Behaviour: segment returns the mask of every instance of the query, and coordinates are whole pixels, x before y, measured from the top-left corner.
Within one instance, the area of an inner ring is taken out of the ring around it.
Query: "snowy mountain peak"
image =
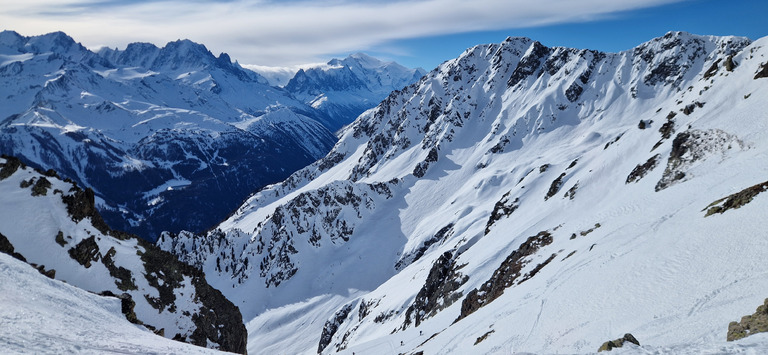
[[[337,129],[350,122],[366,109],[372,107],[392,91],[400,89],[418,80],[424,73],[423,69],[409,69],[393,62],[384,62],[362,53],[355,53],[343,59],[334,59],[328,62],[327,66],[315,68],[300,69],[295,76],[283,87],[288,91],[311,106],[324,112],[335,120],[332,129]]]
[[[7,54],[11,55],[16,54],[38,54],[53,55],[52,61],[56,56],[60,56],[68,60],[88,62],[94,65],[108,66],[109,65],[72,38],[62,32],[54,32],[42,35],[28,37],[22,36],[15,32],[11,31],[3,31],[0,35],[0,46],[6,47],[0,50],[0,54]]]
[[[97,55],[60,33],[28,38],[6,31],[0,50],[0,85],[4,101],[0,108],[0,153],[18,156],[31,165],[47,170],[51,168],[95,191],[104,217],[115,226],[154,240],[162,230],[205,229],[224,218],[255,189],[283,178],[326,153],[337,139],[321,122],[328,122],[327,115],[291,97],[286,91],[269,86],[258,74],[242,68],[224,53],[216,57],[202,45],[186,40],[172,42],[162,48],[148,43],[131,43],[125,50],[101,49]],[[299,116],[289,123],[259,126],[258,132],[239,128],[263,115],[272,107],[287,107]],[[243,175],[241,170],[253,170],[259,173]]]
[[[764,245],[761,214],[766,207],[764,158],[768,150],[765,73],[768,54],[765,38],[752,43],[743,38],[698,36],[674,32],[619,53],[547,46],[527,38],[510,38],[501,43],[473,47],[409,85],[392,93],[341,131],[340,140],[326,157],[250,197],[235,214],[208,234],[165,235],[158,245],[204,270],[251,319],[249,328],[265,330],[250,346],[263,351],[302,353],[366,352],[439,353],[493,353],[506,350],[542,353],[594,353],[602,343],[630,331],[643,344],[666,346],[725,338],[728,323],[763,302],[768,281],[759,266],[763,251],[743,245]]]

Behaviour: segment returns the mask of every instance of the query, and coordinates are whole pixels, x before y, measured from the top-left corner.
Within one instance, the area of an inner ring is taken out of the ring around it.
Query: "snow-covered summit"
[[[765,194],[768,115],[762,107],[768,100],[768,39],[702,36],[674,32],[619,53],[546,46],[527,38],[510,38],[502,43],[476,46],[430,72],[414,84],[394,92],[343,130],[339,141],[326,157],[254,195],[233,215],[208,234],[164,235],[158,245],[204,270],[213,283],[241,308],[248,322],[251,349],[290,353],[381,352],[413,353],[594,352],[605,341],[630,332],[648,349],[679,349],[690,343],[704,348],[724,340],[729,322],[753,311],[767,297],[768,279],[759,265],[766,255],[762,214],[768,201]]]
[[[93,188],[106,219],[114,226],[154,239],[163,230],[206,229],[224,218],[256,189],[279,180],[325,154],[337,140],[329,130],[327,115],[297,100],[285,91],[268,85],[263,77],[241,67],[226,54],[215,56],[203,45],[186,40],[172,42],[161,48],[147,43],[133,43],[123,50],[102,49],[97,55],[60,32],[29,38],[7,31],[0,34],[0,95],[4,98],[0,110],[0,153],[21,157],[28,163],[45,170],[52,168],[82,185]],[[294,112],[291,124],[265,126],[258,130],[244,130],[239,127],[279,108]]]
[[[343,59],[332,59],[326,65],[314,68],[300,69],[284,87],[288,91],[298,98],[315,108],[324,112],[334,119],[332,129],[337,129],[349,123],[361,113],[374,106],[391,92],[402,88],[418,80],[425,72],[422,68],[410,69],[394,62],[385,62],[362,53],[355,53]]]

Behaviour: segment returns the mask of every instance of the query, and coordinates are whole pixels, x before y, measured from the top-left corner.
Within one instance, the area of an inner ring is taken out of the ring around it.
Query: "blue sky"
[[[768,35],[768,0],[693,0],[612,14],[606,18],[591,21],[522,28],[515,28],[408,39],[398,41],[391,44],[402,49],[404,54],[393,58],[404,65],[411,66],[422,66],[426,69],[431,69],[445,60],[455,58],[467,48],[477,44],[501,42],[509,36],[517,36],[528,37],[539,41],[548,46],[560,46],[592,49],[610,52],[617,52],[629,49],[669,31],[682,31],[705,35],[732,35],[748,37],[754,40]],[[385,50],[379,52],[374,47],[369,54],[385,57],[391,55]]]
[[[702,34],[747,36],[754,39],[768,35],[768,27],[764,18],[768,11],[768,0],[489,0],[132,0],[45,0],[23,1],[0,0],[0,29],[17,31],[23,35],[35,35],[62,30],[91,49],[103,46],[123,48],[130,42],[150,42],[162,46],[169,41],[186,38],[204,44],[214,53],[226,52],[239,63],[272,66],[294,66],[325,61],[357,52],[364,52],[388,60],[395,60],[407,66],[419,66],[429,70],[444,61],[458,56],[463,50],[476,44],[501,42],[508,36],[527,36],[550,46],[563,46],[611,51],[625,50],[670,31],[679,30]]]

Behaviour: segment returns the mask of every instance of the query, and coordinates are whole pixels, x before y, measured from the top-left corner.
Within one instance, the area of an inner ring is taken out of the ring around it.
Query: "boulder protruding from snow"
[[[615,340],[607,341],[601,345],[597,352],[610,351],[613,349],[623,347],[626,343],[630,343],[634,344],[638,346],[640,345],[639,341],[630,333],[626,333],[623,337]]]

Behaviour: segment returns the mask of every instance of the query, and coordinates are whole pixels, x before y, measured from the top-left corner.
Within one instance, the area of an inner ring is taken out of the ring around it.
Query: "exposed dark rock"
[[[334,316],[325,323],[318,346],[318,354],[322,352],[330,343],[333,337],[338,330],[341,325],[346,319],[354,306],[351,304],[347,304],[334,314]]]
[[[656,167],[658,163],[660,158],[660,154],[656,154],[656,155],[648,159],[645,163],[637,165],[630,173],[627,178],[625,183],[628,184],[633,182],[637,182],[645,176]]]
[[[418,293],[412,304],[407,309],[405,315],[405,319],[402,329],[406,328],[413,322],[417,328],[422,321],[434,315],[441,310],[449,306],[461,298],[461,292],[456,292],[458,288],[466,282],[469,278],[458,271],[463,267],[456,264],[456,257],[450,252],[445,252],[435,261],[424,284]]]
[[[100,260],[102,256],[99,252],[99,248],[94,236],[82,240],[74,247],[68,250],[70,257],[86,268],[91,268],[92,262],[96,262]]]
[[[51,279],[55,279],[56,272],[54,269],[46,270],[45,265],[38,265],[34,263],[30,263],[30,265],[40,272],[43,275]]]
[[[705,73],[704,76],[705,79],[709,79],[717,73],[719,69],[719,64],[721,61],[721,59],[719,59],[715,61]]]
[[[690,147],[688,143],[691,136],[690,132],[686,131],[678,134],[673,141],[672,149],[668,161],[668,165],[663,177],[657,184],[655,189],[658,191],[662,190],[674,182],[682,179],[685,177],[685,173],[680,171],[676,171],[676,168],[683,164],[682,158],[688,151]]]
[[[732,71],[739,65],[733,61],[733,55],[729,55],[726,59],[724,63],[724,65],[727,71],[731,72]]]
[[[640,120],[638,124],[638,128],[642,130],[644,130],[646,128],[647,124],[645,120]]]
[[[369,301],[365,301],[365,299],[361,299],[360,306],[359,304],[358,311],[358,319],[361,320],[365,318],[366,316],[370,314],[372,308],[373,308],[377,307],[380,302],[380,300],[378,299],[374,299]]]
[[[205,276],[201,271],[190,265],[181,262],[172,255],[141,239],[137,239],[145,251],[141,256],[146,272],[146,277],[150,285],[159,291],[159,298],[153,298],[145,296],[152,306],[161,311],[167,308],[172,311],[176,307],[171,303],[175,301],[174,289],[180,287],[184,277],[190,277],[196,296],[195,300],[202,304],[199,312],[192,315],[192,320],[196,327],[189,340],[192,344],[205,347],[208,342],[220,344],[220,350],[244,354],[246,353],[247,333],[239,309],[205,281]],[[159,284],[158,280],[163,280],[163,285]]]
[[[576,159],[570,163],[568,167],[565,169],[568,170],[576,166],[578,162],[579,159],[578,158]]]
[[[754,77],[755,80],[760,78],[764,78],[768,77],[768,63],[761,63],[760,67]]]
[[[22,180],[20,183],[20,188],[24,189],[29,187],[33,185],[36,179],[35,177],[32,178],[28,180]]]
[[[619,141],[622,136],[623,136],[623,132],[622,134],[618,135],[614,140],[610,141],[604,146],[604,150],[606,149],[613,144]]]
[[[420,259],[432,245],[443,241],[453,234],[454,230],[453,229],[454,224],[450,223],[442,228],[432,237],[424,241],[414,252],[402,256],[395,265],[395,270],[401,270],[407,266]]]
[[[544,164],[539,167],[540,174],[541,173],[542,173],[546,172],[549,167],[549,164]]]
[[[55,238],[56,243],[63,247],[67,244],[67,242],[64,237],[64,235],[62,231],[59,231]]]
[[[490,230],[493,225],[497,221],[503,217],[507,217],[513,213],[519,206],[519,198],[515,198],[514,202],[509,200],[511,190],[503,195],[501,199],[495,203],[493,210],[486,225],[485,232],[486,236],[490,231]]]
[[[458,321],[473,313],[480,308],[496,299],[502,295],[505,289],[521,283],[531,278],[545,265],[552,260],[555,255],[553,254],[548,260],[541,264],[525,275],[521,275],[522,270],[529,262],[526,257],[533,255],[541,248],[552,243],[553,239],[551,234],[545,230],[535,235],[530,237],[516,250],[511,253],[494,272],[490,279],[479,288],[474,289],[467,294],[462,303],[460,316],[453,322]]]
[[[583,87],[578,84],[575,82],[569,86],[565,93],[566,97],[570,102],[574,102],[578,100],[583,92]]]
[[[415,167],[412,174],[418,178],[422,178],[425,175],[427,170],[431,163],[438,161],[438,152],[436,148],[432,148],[429,152],[425,160],[421,162]]]
[[[595,230],[601,227],[601,224],[599,223],[595,223],[594,227],[589,229],[588,230],[579,232],[579,235],[583,237],[591,233]],[[570,238],[572,240],[576,238],[578,236],[574,232]]]
[[[25,167],[23,163],[17,158],[3,155],[1,157],[7,161],[4,164],[0,165],[0,180],[3,180],[9,177],[14,173],[21,167]]]
[[[574,250],[573,251],[569,253],[566,257],[565,257],[560,261],[563,261],[569,258],[575,254],[578,251]],[[573,234],[571,238],[572,239],[576,238],[575,237],[575,234]]]
[[[41,178],[37,179],[33,187],[32,188],[32,196],[36,196],[47,195],[47,193],[48,189],[52,186],[49,180],[48,180],[44,177],[39,177]]]
[[[390,311],[385,311],[378,314],[374,319],[374,323],[379,323],[383,324],[383,323],[397,315],[397,312],[394,310],[388,310]]]
[[[111,230],[106,224],[97,210],[95,206],[95,195],[93,190],[89,188],[82,190],[78,188],[72,194],[63,196],[62,197],[63,202],[67,205],[67,211],[74,222],[79,222],[85,218],[90,216],[93,226],[98,230],[104,234],[109,235]]]
[[[131,271],[121,266],[115,266],[113,258],[116,253],[116,251],[113,246],[102,258],[102,262],[106,267],[112,277],[116,278],[115,283],[118,288],[122,291],[134,290],[138,289],[134,282]]]
[[[757,333],[768,332],[768,297],[763,305],[759,306],[754,314],[742,317],[741,322],[731,322],[728,327],[727,341],[734,341]]]
[[[676,112],[672,111],[670,111],[666,117],[667,120],[672,120],[677,114]]]
[[[536,72],[541,66],[546,57],[550,54],[552,50],[537,41],[532,44],[532,47],[528,54],[521,59],[507,83],[508,87],[513,87],[526,78],[536,73]]]
[[[706,212],[705,217],[717,213],[721,214],[730,209],[737,209],[751,202],[755,196],[768,190],[768,181],[767,181],[749,187],[745,189],[713,202],[705,208]]]
[[[125,316],[128,321],[135,324],[144,325],[137,317],[134,310],[135,306],[135,302],[130,294],[124,293],[117,295],[112,292],[107,290],[108,291],[102,291],[99,295],[107,297],[113,297],[117,298],[121,300],[121,311]]]
[[[734,136],[719,130],[688,130],[677,134],[672,143],[672,147],[665,170],[661,178],[655,187],[655,191],[660,191],[686,178],[686,170],[691,164],[704,158],[708,155],[717,152],[723,153],[735,147],[742,147],[743,143]]]
[[[561,175],[552,182],[548,191],[545,197],[545,201],[552,197],[559,192],[559,191],[563,184],[563,179],[566,175],[566,173],[561,173]]]
[[[477,338],[474,344],[475,346],[484,340],[493,333],[496,331],[494,330],[490,330],[481,336]]]
[[[611,351],[612,349],[619,348],[623,347],[626,343],[631,343],[640,346],[639,342],[632,334],[628,333],[621,338],[609,341],[602,344],[598,350],[598,352],[607,351]]]
[[[659,133],[660,131],[662,137],[654,146],[651,150],[652,151],[659,147],[666,140],[670,138],[673,133],[675,133],[675,122],[673,118],[672,112],[667,116],[667,120],[659,129]]]
[[[572,186],[564,195],[564,198],[568,198],[572,201],[575,197],[575,195],[579,185],[578,181],[577,183]]]

